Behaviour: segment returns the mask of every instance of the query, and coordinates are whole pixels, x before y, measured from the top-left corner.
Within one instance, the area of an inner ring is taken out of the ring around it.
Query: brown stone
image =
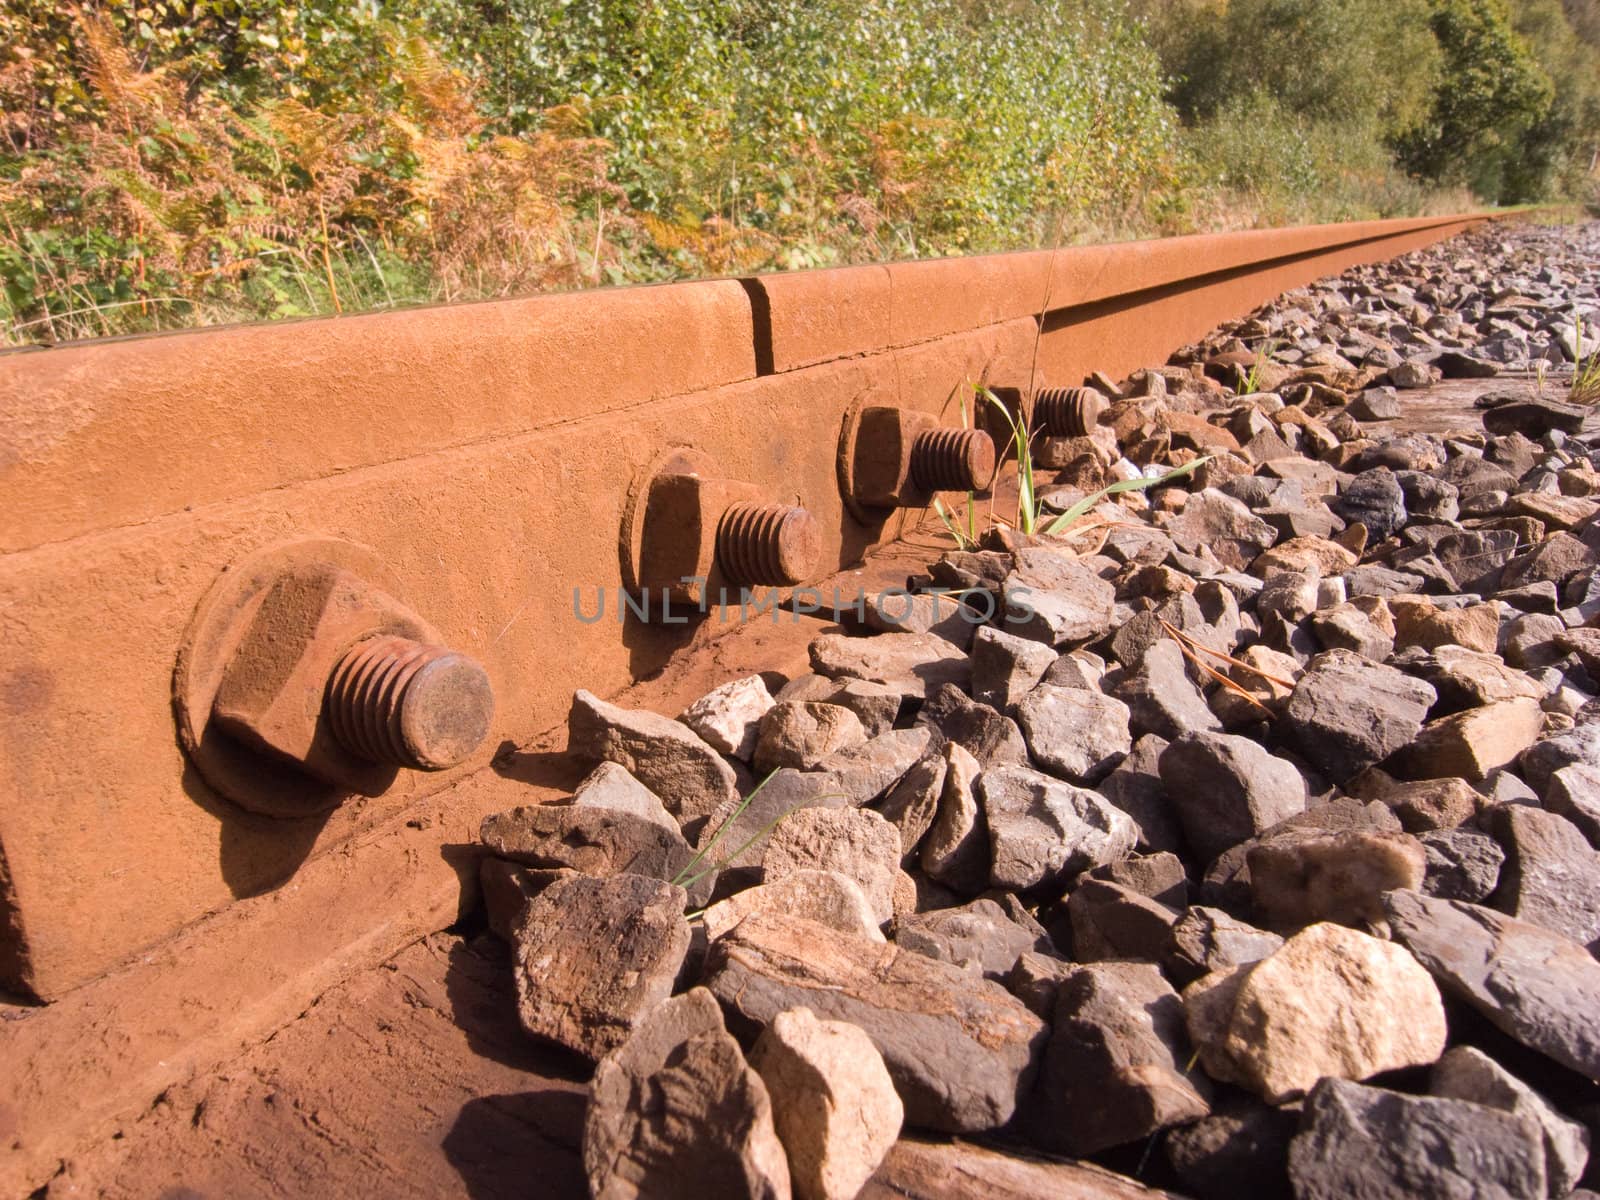
[[[623,874],[599,879],[575,873],[550,884],[528,904],[513,932],[513,963],[519,1019],[529,1033],[596,1060],[625,1043],[635,1026],[670,994],[689,947],[690,931],[683,912],[688,898],[682,888],[643,876]]]
[[[703,1200],[709,1196],[756,1200],[784,1200],[791,1195],[788,1161],[776,1131],[768,1088],[746,1062],[737,1042],[725,1031],[718,1003],[705,989],[699,988],[659,1004],[623,1046],[603,1058],[596,1069],[583,1133],[583,1162],[594,1200]]]
[[[762,914],[748,918],[710,948],[705,982],[729,1012],[747,1027],[764,1027],[785,1010],[805,1006],[824,1019],[845,1021],[863,1028],[881,1053],[902,1099],[908,1124],[949,1132],[975,1132],[1003,1126],[1015,1112],[1019,1096],[1029,1084],[1045,1039],[1046,1027],[1002,987],[920,954],[881,945],[783,914]]]

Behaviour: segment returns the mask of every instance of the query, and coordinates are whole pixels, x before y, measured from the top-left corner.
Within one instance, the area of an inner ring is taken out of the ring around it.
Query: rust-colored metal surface
[[[977,383],[1021,391],[1077,385],[1090,370],[1125,373],[1290,286],[1439,240],[1484,218],[1464,216],[1249,233],[588,293],[262,327],[224,329],[0,356],[0,987],[55,1001],[22,1021],[0,1022],[0,1053],[15,1081],[0,1097],[0,1192],[35,1184],[73,1132],[142,1102],[343,976],[452,918],[460,892],[455,865],[481,814],[522,799],[507,756],[563,720],[575,686],[611,695],[663,666],[681,647],[733,627],[714,612],[680,624],[636,620],[620,601],[644,571],[646,521],[627,519],[673,452],[710,465],[703,478],[735,482],[683,536],[751,582],[779,587],[832,575],[913,526],[920,510],[858,504],[841,489],[841,428],[868,408],[902,410],[931,442],[909,483],[928,491],[984,470],[980,444],[936,432],[960,427],[957,402]],[[270,708],[217,710],[218,690],[277,574],[261,566],[284,545],[346,546],[329,561],[410,614],[344,628],[311,658],[291,656],[256,678],[288,683],[302,666],[298,724]],[[341,753],[393,776],[360,789],[304,769],[321,730]],[[362,690],[339,670],[395,685],[430,668],[379,635],[452,652],[438,688]],[[226,772],[301,787],[301,807],[284,814],[230,798]],[[123,1038],[118,1024],[137,1002],[145,1034]]]

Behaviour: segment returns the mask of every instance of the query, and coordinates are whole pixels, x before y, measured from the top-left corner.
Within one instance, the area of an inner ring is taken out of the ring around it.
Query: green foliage
[[[1503,0],[1432,0],[1431,26],[1444,56],[1445,68],[1426,122],[1399,141],[1403,159],[1410,168],[1432,179],[1468,184],[1479,195],[1498,202],[1521,200],[1507,185],[1508,171],[1515,162],[1523,140],[1550,112],[1554,87],[1510,22],[1510,12]]]
[[[1366,132],[1379,138],[1394,138],[1414,128],[1424,118],[1441,71],[1441,53],[1429,27],[1429,0],[1231,0],[1226,4],[1169,10],[1168,19],[1183,22],[1182,37],[1173,32],[1162,39],[1170,57],[1167,65],[1178,79],[1172,95],[1187,121],[1205,121],[1256,97],[1269,97],[1287,120]]]
[[[1098,236],[1405,213],[1464,201],[1429,189],[1468,183],[1488,198],[1529,199],[1586,192],[1600,123],[1600,0],[1340,0],[557,0],[0,0],[0,341],[69,337],[570,287],[1046,245]]]

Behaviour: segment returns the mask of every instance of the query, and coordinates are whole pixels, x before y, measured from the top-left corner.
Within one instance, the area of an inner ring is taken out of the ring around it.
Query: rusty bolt
[[[1089,435],[1097,426],[1108,405],[1106,398],[1096,389],[1086,388],[1056,388],[1040,390],[1034,400],[1034,416],[1037,427],[1050,437],[1079,437]]]
[[[695,452],[685,451],[659,465],[647,478],[636,502],[642,510],[637,539],[625,529],[624,542],[636,558],[629,584],[645,594],[665,594],[696,606],[725,587],[791,587],[816,574],[822,551],[820,526],[804,507],[767,503],[758,488],[750,484],[717,476],[711,460]]]
[[[346,751],[370,762],[420,770],[443,770],[465,761],[487,735],[493,711],[493,696],[486,671],[472,659],[437,645],[428,645],[403,637],[384,635],[361,641],[342,656],[327,683],[323,711],[335,738]]]
[[[397,767],[438,771],[466,759],[487,734],[494,704],[487,676],[480,665],[441,646],[438,633],[403,605],[350,572],[328,564],[308,564],[284,571],[264,593],[223,671],[212,705],[212,720],[234,741],[288,760],[313,777],[347,791],[376,796],[393,783]]]
[[[979,430],[961,429],[937,429],[920,432],[913,442],[911,464],[912,478],[917,487],[927,492],[979,490],[987,485],[995,471],[995,446],[989,435]]]
[[[990,436],[981,430],[942,428],[931,414],[887,406],[872,406],[862,409],[855,420],[854,440],[846,470],[851,500],[866,508],[920,507],[928,503],[934,492],[980,490],[987,486],[995,469],[995,446]]]
[[[736,585],[780,587],[797,585],[814,574],[821,552],[821,533],[815,518],[805,508],[773,504],[765,505],[743,502],[731,505],[719,518],[716,536],[716,560],[725,577]]]

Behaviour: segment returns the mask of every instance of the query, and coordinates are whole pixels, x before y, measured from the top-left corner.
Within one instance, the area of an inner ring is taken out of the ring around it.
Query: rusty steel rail
[[[54,1002],[46,1010],[0,1026],[0,1060],[18,1069],[0,1100],[0,1183],[32,1181],[71,1138],[221,1055],[340,976],[451,920],[461,890],[451,854],[511,787],[486,765],[564,719],[574,687],[612,693],[664,663],[690,634],[682,626],[574,619],[574,598],[683,574],[784,586],[831,573],[899,534],[914,502],[991,470],[993,448],[955,435],[957,397],[974,382],[1032,392],[1162,361],[1176,347],[1293,285],[1433,243],[1488,218],[1465,215],[1216,235],[590,292],[83,344],[0,355],[0,733],[0,988]],[[167,1029],[117,1057],[118,1005],[171,1013]],[[1085,420],[1083,395],[1059,393],[1045,407],[1064,431]],[[90,1042],[102,1053],[79,1077],[73,1045]]]

